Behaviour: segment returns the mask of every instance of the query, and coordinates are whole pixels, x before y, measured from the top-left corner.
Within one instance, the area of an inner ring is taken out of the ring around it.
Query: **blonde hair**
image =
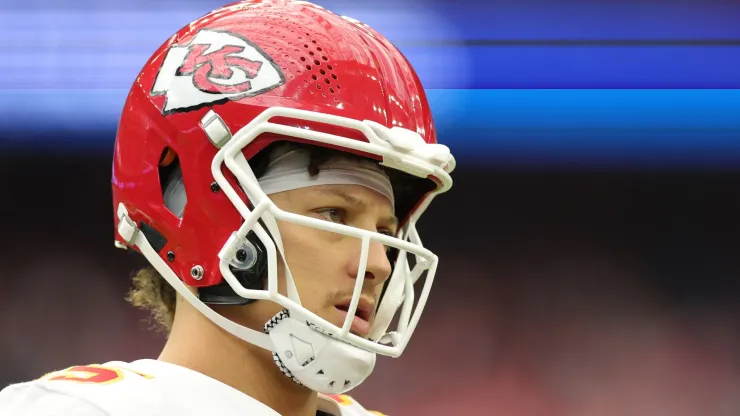
[[[171,330],[174,319],[176,308],[176,290],[152,267],[147,267],[138,271],[132,278],[133,287],[130,291],[126,299],[129,302],[135,307],[149,312],[154,323],[155,329],[162,330],[168,333]]]

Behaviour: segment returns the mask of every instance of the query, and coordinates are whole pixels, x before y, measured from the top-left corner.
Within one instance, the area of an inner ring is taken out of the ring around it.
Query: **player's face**
[[[342,327],[346,315],[342,309],[347,309],[351,300],[361,258],[361,240],[335,233],[286,222],[278,222],[288,265],[295,282],[303,306],[330,322]],[[382,194],[360,185],[321,185],[274,194],[270,197],[278,207],[286,211],[315,218],[391,235],[396,233],[397,222],[393,214],[391,202]],[[376,303],[384,283],[392,271],[385,245],[371,241],[361,300],[350,331],[361,336],[367,336],[374,316]],[[258,302],[245,308],[245,312],[258,321],[254,324],[262,325],[281,309],[279,305],[269,302]],[[285,267],[280,261],[280,292],[286,295]]]

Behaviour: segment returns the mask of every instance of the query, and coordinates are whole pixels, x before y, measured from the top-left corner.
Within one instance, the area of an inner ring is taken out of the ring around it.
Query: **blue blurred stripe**
[[[740,2],[604,2],[593,4],[571,2],[513,1],[469,2],[369,2],[325,1],[324,5],[369,23],[394,41],[414,65],[427,88],[569,88],[740,88],[740,46],[464,46],[469,41],[636,40],[740,40]],[[90,9],[69,0],[55,3],[43,0],[36,3],[50,8],[29,9],[9,7],[0,12],[0,60],[0,89],[24,89],[89,88],[126,89],[150,54],[170,35],[191,20],[220,5],[220,1],[186,1],[177,8],[173,2],[158,2],[154,11],[142,2],[127,3],[123,10],[113,2],[104,2]],[[161,4],[173,3],[169,10]]]
[[[455,125],[462,130],[538,129],[740,129],[740,89],[726,90],[701,89],[697,90],[617,90],[613,89],[575,90],[552,89],[532,90],[515,89],[493,90],[464,90],[430,89],[428,96],[439,125]],[[115,126],[126,95],[126,90],[118,89],[81,90],[77,89],[61,90],[17,89],[13,90],[0,90],[0,130],[7,130],[22,126],[30,130],[53,131],[60,128],[83,130],[107,129]]]
[[[565,89],[584,88],[593,89],[616,88],[686,88],[690,89],[707,88],[740,89],[740,47],[477,47],[403,47],[405,54],[416,68],[425,87],[435,89],[561,88]],[[15,53],[0,66],[0,89],[127,89],[149,56],[149,52],[121,51],[108,54],[80,51],[54,51],[41,56],[37,53]]]
[[[694,47],[665,46],[655,47],[599,47],[593,46],[571,47],[566,46],[550,47],[499,47],[475,46],[471,47],[408,47],[402,49],[417,69],[424,84],[429,88],[475,88],[480,89],[521,88],[525,89],[556,88],[570,89],[581,88],[595,89],[614,88],[645,89],[708,88],[735,89],[740,88],[740,46]]]
[[[740,164],[740,47],[727,44],[740,39],[740,2],[728,0],[687,1],[633,0],[586,2],[579,0],[458,0],[316,0],[320,5],[370,24],[399,46],[416,68],[430,96],[441,137],[465,160],[503,164],[606,164],[611,163]],[[226,3],[222,0],[6,0],[0,8],[0,137],[0,153],[14,147],[110,150],[125,92],[150,54],[171,34],[190,21]],[[616,45],[621,41],[664,42],[680,41],[694,45]],[[712,41],[721,45],[695,46],[700,41]]]
[[[740,12],[740,2],[729,0],[666,1],[660,0],[608,0],[594,1],[572,0],[414,0],[314,0],[319,4],[339,14],[345,14],[365,22],[397,41],[419,38],[438,39],[447,33],[416,23],[431,16],[443,20],[446,25],[455,28],[461,39],[552,39],[556,38],[579,39],[611,39],[642,38],[647,39],[686,38],[707,39],[740,38],[740,26],[736,23]],[[121,14],[121,24],[131,26],[131,20],[126,17],[126,12],[138,12],[144,24],[148,21],[159,21],[158,27],[177,27],[229,2],[221,0],[58,0],[3,0],[0,27],[22,29],[37,24],[38,18],[46,13],[111,14]],[[67,25],[72,28],[96,26],[95,20],[90,18],[80,26],[75,25],[73,20],[57,18],[54,25]],[[19,13],[36,19],[19,18]]]
[[[740,90],[429,90],[429,96],[441,139],[465,160],[501,164],[573,163],[578,164],[627,163],[738,164],[740,158]],[[125,98],[125,90],[8,90],[0,92],[0,149],[41,146],[57,148],[93,148],[109,150],[113,142],[117,120]]]
[[[730,90],[616,90],[612,89],[578,90],[547,89],[535,90],[510,89],[506,90],[430,90],[428,95],[439,124],[463,123],[466,130],[485,129],[489,130],[508,129],[666,129],[740,129],[740,89]]]
[[[504,39],[656,39],[679,38],[707,39],[740,38],[740,26],[737,19],[740,14],[740,1],[698,1],[612,0],[591,1],[573,0],[558,1],[546,0],[490,0],[484,1],[468,0],[464,1],[443,1],[435,2],[427,8],[443,16],[456,27],[464,38],[471,39],[487,38]]]

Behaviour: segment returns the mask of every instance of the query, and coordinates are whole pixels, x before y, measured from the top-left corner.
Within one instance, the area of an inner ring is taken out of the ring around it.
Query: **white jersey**
[[[216,380],[187,368],[154,360],[141,360],[130,363],[112,362],[101,365],[78,366],[50,373],[37,380],[12,385],[0,391],[0,416],[201,416],[205,414],[224,416],[280,416],[277,412],[260,402]],[[378,412],[366,410],[348,395],[319,395],[319,410],[333,416],[359,416],[382,415]]]

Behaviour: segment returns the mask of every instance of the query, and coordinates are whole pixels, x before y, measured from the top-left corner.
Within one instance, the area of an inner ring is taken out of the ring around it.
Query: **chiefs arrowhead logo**
[[[258,95],[284,84],[285,78],[279,67],[266,53],[246,39],[230,32],[204,29],[198,32],[188,45],[173,45],[168,51],[151,90],[152,95],[165,95],[165,104],[162,110],[163,114],[190,111],[201,107]]]

